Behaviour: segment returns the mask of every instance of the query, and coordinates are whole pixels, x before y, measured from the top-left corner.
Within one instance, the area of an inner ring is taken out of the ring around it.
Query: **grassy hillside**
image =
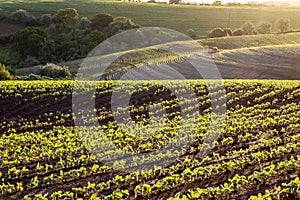
[[[117,1],[103,1],[86,3],[88,1],[69,1],[65,0],[57,1],[16,1],[18,0],[6,1],[1,0],[0,3],[0,8],[5,11],[8,12],[14,11],[21,8],[26,10],[37,16],[43,13],[55,12],[57,9],[61,8],[72,7],[77,9],[82,16],[87,16],[92,17],[98,13],[110,13],[115,16],[119,16],[121,15],[132,18],[136,22],[144,26],[155,26],[169,28],[185,33],[187,29],[191,28],[195,30],[199,38],[203,38],[207,37],[207,32],[213,28],[218,27],[226,27],[230,8],[220,7],[206,7],[183,5],[168,5],[139,3],[125,3]],[[240,27],[244,22],[249,20],[255,23],[259,21],[268,21],[273,23],[279,18],[283,17],[291,20],[291,29],[298,29],[300,26],[300,14],[299,9],[295,8],[231,8],[231,16],[230,27],[234,29]]]
[[[271,46],[255,47],[239,49],[229,50],[224,51],[219,53],[217,57],[227,61],[228,62],[243,63],[241,62],[247,63],[258,64],[263,64],[273,66],[286,66],[299,65],[299,61],[300,45],[298,44],[291,44],[287,45],[277,45]]]
[[[299,69],[300,33],[292,33],[288,34],[276,34],[249,36],[231,37],[208,39],[203,39],[198,42],[204,46],[218,47],[218,52],[213,55],[214,60],[219,68],[224,79],[225,78],[264,78],[287,79],[298,79]],[[132,66],[125,63],[129,63],[137,65],[141,63],[167,63],[175,69],[187,74],[189,77],[193,78],[193,73],[189,71],[188,63],[178,55],[173,55],[169,52],[159,52],[153,49],[158,47],[150,47],[152,48],[136,50],[127,55],[124,62],[115,61],[113,69],[125,69]],[[71,72],[75,75],[83,60],[84,59],[63,63],[60,65],[65,65],[70,67]],[[18,75],[27,75],[31,73],[37,73],[41,67],[39,66],[20,69],[17,71]],[[178,43],[188,49],[189,43],[185,41]],[[186,52],[187,55],[195,53],[193,52]]]
[[[243,36],[231,37],[214,38],[199,40],[199,42],[204,46],[218,47],[218,49],[225,50],[236,49],[254,47],[276,45],[296,44],[300,43],[300,33],[291,33],[287,34],[278,34],[256,35]]]

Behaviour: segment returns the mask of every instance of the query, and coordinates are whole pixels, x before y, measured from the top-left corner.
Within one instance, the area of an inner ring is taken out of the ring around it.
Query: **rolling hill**
[[[223,78],[228,79],[235,79],[239,78],[244,79],[299,79],[299,73],[300,33],[290,33],[288,34],[275,34],[247,36],[234,37],[216,38],[199,40],[197,41],[209,51],[211,47],[219,50],[210,55],[220,71]],[[139,67],[145,66],[145,63],[151,63],[158,73],[167,73],[165,69],[162,69],[165,64],[169,65],[174,69],[184,74],[186,78],[191,79],[196,78],[193,70],[185,57],[196,55],[200,52],[186,51],[181,56],[165,51],[159,51],[155,49],[165,48],[169,45],[179,45],[184,47],[184,49],[189,49],[189,41],[181,41],[170,44],[164,44],[127,52],[126,56],[122,58],[122,62],[117,60],[113,64],[113,66],[107,74],[111,74],[106,79],[116,79],[123,74],[123,72],[131,68],[133,64]],[[76,74],[77,70],[84,59],[69,62],[59,63],[70,67],[72,74]],[[27,68],[18,70],[18,75],[27,75],[31,73],[35,73],[40,69],[40,65],[35,67]]]

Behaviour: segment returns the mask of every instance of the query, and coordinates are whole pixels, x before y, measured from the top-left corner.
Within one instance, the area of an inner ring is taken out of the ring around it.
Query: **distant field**
[[[255,35],[232,37],[212,38],[199,40],[200,43],[204,46],[209,46],[216,47],[220,50],[228,50],[246,48],[254,47],[269,46],[293,44],[299,44],[300,42],[300,33],[290,33],[288,34],[269,34]]]
[[[87,1],[69,1],[65,0],[57,1],[16,1],[18,0],[6,1],[0,0],[0,9],[9,12],[14,11],[21,8],[26,10],[37,16],[43,13],[53,12],[60,8],[72,7],[77,9],[81,15],[91,17],[99,13],[110,13],[114,16],[118,16],[123,15],[131,18],[136,22],[144,26],[158,26],[173,29],[185,33],[187,29],[192,28],[195,30],[199,38],[203,38],[207,37],[207,32],[213,28],[218,27],[226,27],[230,8],[220,7],[206,7],[182,5],[165,5],[157,4],[135,3],[125,3],[117,1],[102,1],[98,2],[94,1],[87,3]],[[239,27],[246,21],[250,20],[255,23],[259,21],[267,21],[274,23],[279,18],[283,17],[291,19],[291,29],[300,29],[300,15],[299,8],[232,8],[230,27],[234,29]]]

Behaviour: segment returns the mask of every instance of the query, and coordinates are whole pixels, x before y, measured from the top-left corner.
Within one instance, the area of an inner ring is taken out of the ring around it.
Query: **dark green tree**
[[[96,30],[90,33],[84,38],[83,43],[87,47],[89,51],[96,47],[98,45],[103,41],[107,38],[106,37],[105,34],[100,31]]]
[[[38,25],[36,18],[28,13],[27,12],[26,10],[20,9],[16,11],[11,13],[8,17],[8,21],[12,23],[27,25],[32,26]]]
[[[102,29],[103,27],[107,27],[112,21],[113,23],[113,19],[112,15],[108,14],[97,14],[91,21],[91,27],[94,29]]]
[[[89,29],[91,26],[91,21],[86,17],[82,17],[79,21],[79,28],[82,29]]]
[[[43,62],[54,61],[56,57],[55,56],[56,48],[55,41],[53,40],[46,40],[42,42],[40,48],[39,53],[39,57]]]
[[[110,27],[112,31],[112,32],[116,32],[121,29],[122,30],[128,30],[136,28],[138,28],[141,26],[137,24],[136,24],[129,18],[121,16],[114,18],[114,20],[111,24],[110,22]]]
[[[16,50],[20,52],[23,56],[25,55],[38,56],[39,50],[42,42],[46,40],[47,38],[47,34],[44,29],[43,29],[39,27],[29,27],[15,33],[13,37],[13,39]]]
[[[66,29],[74,28],[75,27],[79,17],[79,15],[76,9],[72,8],[67,8],[63,9],[59,9],[54,16],[53,21],[55,23],[59,23],[63,24]]]
[[[66,61],[69,59],[67,58],[76,57],[76,52],[79,52],[79,46],[77,42],[78,41],[65,41],[59,44],[56,50],[57,58],[59,58]]]

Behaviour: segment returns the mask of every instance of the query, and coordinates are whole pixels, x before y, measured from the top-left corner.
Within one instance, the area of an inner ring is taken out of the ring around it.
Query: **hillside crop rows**
[[[221,81],[211,81],[208,87],[204,81],[162,81],[142,82],[143,86],[130,98],[130,117],[141,126],[148,126],[151,121],[151,116],[164,110],[167,122],[158,134],[147,137],[138,137],[119,129],[111,110],[110,100],[116,81],[100,81],[95,95],[96,109],[84,113],[82,121],[88,125],[91,121],[88,116],[96,110],[99,127],[94,127],[89,139],[97,138],[98,129],[102,128],[107,136],[118,148],[133,152],[150,152],[163,147],[176,138],[178,127],[190,127],[186,134],[194,131],[196,134],[184,154],[173,154],[173,162],[165,167],[157,166],[153,169],[134,172],[118,169],[123,164],[118,160],[109,160],[113,167],[104,164],[97,159],[102,152],[92,154],[83,143],[74,122],[75,117],[72,113],[72,95],[73,81],[17,81],[1,82],[0,99],[0,134],[0,199],[169,199],[295,199],[300,198],[299,192],[300,184],[299,178],[300,166],[300,81],[278,81],[232,80],[223,82],[227,96],[220,96],[222,89]],[[213,148],[203,158],[199,156],[208,126],[211,122],[212,108],[212,101],[222,102],[222,98],[227,103],[218,106],[226,110],[226,120],[218,138],[213,143]],[[171,88],[182,94],[188,84],[197,95],[197,104],[193,107],[188,100],[181,101],[167,88]],[[198,120],[192,118],[180,124],[182,108],[197,112],[200,116]],[[130,94],[136,83],[127,81],[118,89]],[[142,166],[153,161],[147,159],[131,163],[133,167]],[[85,92],[95,83],[86,83],[81,92]],[[116,115],[121,115],[121,108]],[[160,155],[158,159],[168,155]],[[149,108],[150,103],[155,109]],[[196,128],[195,123],[201,127]],[[128,125],[128,130],[133,127]]]

